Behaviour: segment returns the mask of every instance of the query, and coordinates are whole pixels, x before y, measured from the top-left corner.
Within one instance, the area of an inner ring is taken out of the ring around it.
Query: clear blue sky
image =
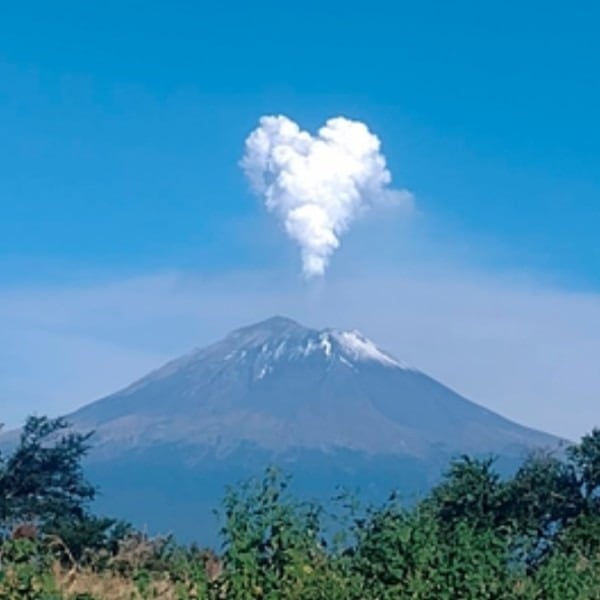
[[[221,233],[222,225],[259,212],[237,167],[244,138],[262,113],[283,112],[311,130],[336,113],[362,119],[381,137],[396,182],[413,190],[432,227],[450,228],[467,239],[491,240],[497,249],[487,259],[557,271],[577,285],[600,287],[600,90],[599,4],[594,2],[314,2],[290,4],[275,2],[108,2],[97,3],[75,1],[10,3],[3,7],[0,22],[0,276],[33,278],[37,261],[121,269],[166,266],[230,267],[248,263],[268,264],[270,258]]]
[[[17,424],[28,411],[62,412],[115,389],[190,346],[204,344],[232,327],[274,311],[303,317],[311,324],[361,326],[394,352],[480,402],[525,423],[574,437],[596,423],[600,334],[600,2],[415,2],[389,1],[249,2],[65,0],[57,2],[6,2],[0,11],[0,399],[1,419]],[[248,190],[238,165],[245,138],[263,114],[284,113],[313,132],[329,117],[340,115],[362,120],[380,137],[396,185],[414,192],[419,213],[408,226],[387,218],[356,227],[332,262],[330,286],[321,296],[301,286],[297,253]],[[516,273],[532,274],[538,283],[525,288]],[[183,273],[175,284],[166,274]],[[358,264],[363,275],[351,278]]]

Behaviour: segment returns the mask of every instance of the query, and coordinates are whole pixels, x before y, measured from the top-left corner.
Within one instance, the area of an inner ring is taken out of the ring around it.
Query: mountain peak
[[[283,332],[296,330],[296,331],[308,329],[297,322],[290,318],[278,315],[274,316],[248,326],[243,327],[230,332],[229,337],[243,335],[254,332],[261,332],[273,334],[278,334]]]
[[[251,347],[278,340],[279,339],[299,338],[304,336],[311,331],[292,319],[280,316],[275,316],[251,325],[240,328],[233,331],[225,338],[224,342],[235,345],[237,347]]]
[[[259,356],[261,361],[272,359],[296,360],[320,355],[324,359],[328,361],[336,360],[349,368],[365,362],[378,363],[386,367],[407,368],[406,365],[378,347],[375,343],[356,330],[347,331],[329,328],[320,330],[308,328],[289,318],[280,316],[275,316],[263,321],[231,332],[225,340],[236,347],[236,351],[229,351],[227,357],[246,355],[253,348],[260,348]]]

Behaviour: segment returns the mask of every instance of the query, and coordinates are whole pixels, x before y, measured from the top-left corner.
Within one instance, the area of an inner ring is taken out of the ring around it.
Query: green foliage
[[[303,580],[313,573],[315,563],[326,558],[324,544],[320,537],[320,509],[310,505],[299,504],[287,493],[288,481],[271,468],[261,482],[251,481],[236,489],[229,489],[224,501],[225,524],[222,531],[224,539],[224,557],[227,570],[227,588],[228,598],[235,599],[260,598],[271,599],[280,598],[281,589],[297,590]]]
[[[58,591],[50,569],[52,557],[39,543],[33,540],[15,540],[3,542],[0,553],[0,598],[8,600],[61,600],[62,597]]]
[[[596,559],[587,559],[575,553],[556,552],[549,556],[547,561],[527,579],[523,581],[520,589],[522,598],[530,599],[557,600],[600,600],[600,561]]]
[[[0,522],[5,528],[11,524],[22,522],[41,522],[69,518],[80,518],[84,516],[86,505],[95,497],[95,489],[84,479],[81,462],[89,448],[88,443],[90,436],[68,431],[68,424],[62,419],[51,420],[44,417],[30,417],[23,428],[17,448],[9,456],[0,458]]]
[[[582,509],[581,487],[572,466],[547,453],[534,453],[526,460],[512,479],[506,483],[511,518],[515,524],[519,526],[524,533],[531,534],[547,535],[549,529],[556,525],[561,526],[568,524]]]
[[[426,504],[430,507],[442,526],[452,529],[457,523],[467,522],[476,529],[488,530],[490,528],[499,529],[507,526],[509,505],[508,507],[505,485],[493,468],[494,462],[493,458],[485,459],[474,459],[466,456],[452,463],[443,482],[433,490]]]
[[[373,513],[366,523],[357,549],[356,564],[366,582],[365,588],[375,595],[369,597],[385,599],[400,598],[438,599],[469,598],[499,598],[507,587],[511,576],[508,566],[507,544],[504,539],[491,529],[483,529],[465,520],[456,522],[451,530],[433,514],[429,506],[410,510],[402,510],[395,506],[388,506]]]
[[[123,540],[133,534],[133,528],[127,523],[109,518],[85,514],[77,518],[63,517],[46,522],[42,529],[42,533],[50,539],[59,541],[59,549],[62,562],[75,562],[81,565],[93,564],[97,565],[102,561],[106,562],[111,557],[116,555]]]
[[[579,476],[579,480],[583,490],[585,499],[596,508],[599,500],[598,495],[600,491],[600,429],[594,429],[591,433],[583,437],[580,444],[572,446],[567,450],[567,454],[574,468]]]

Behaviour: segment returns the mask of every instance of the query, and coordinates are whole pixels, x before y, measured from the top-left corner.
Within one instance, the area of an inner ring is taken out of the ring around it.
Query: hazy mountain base
[[[321,452],[302,449],[286,452],[276,456],[252,444],[245,444],[226,457],[216,457],[208,448],[205,455],[189,464],[190,452],[197,452],[197,448],[190,449],[175,445],[165,445],[130,452],[120,457],[118,461],[102,462],[92,461],[87,464],[86,471],[90,479],[98,484],[100,493],[95,503],[95,510],[101,514],[108,514],[129,521],[137,527],[152,534],[173,534],[183,542],[199,542],[211,546],[217,545],[220,520],[215,513],[228,486],[262,475],[267,467],[273,464],[292,475],[291,490],[301,497],[315,501],[329,508],[331,500],[343,492],[356,493],[364,502],[379,504],[394,490],[405,505],[410,506],[425,495],[440,479],[451,457],[443,453],[430,457],[428,462],[412,457],[372,455],[340,449],[335,452]],[[519,467],[525,455],[498,457],[496,468],[504,475],[510,475]]]

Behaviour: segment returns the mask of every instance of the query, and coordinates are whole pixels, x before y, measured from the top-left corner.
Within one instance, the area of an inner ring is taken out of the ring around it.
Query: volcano
[[[395,489],[409,498],[424,492],[437,480],[450,459],[459,455],[495,455],[505,468],[515,467],[532,448],[556,447],[558,440],[547,434],[519,425],[467,399],[384,350],[357,331],[313,330],[281,316],[236,330],[210,346],[196,350],[161,367],[125,389],[86,406],[67,417],[77,428],[95,430],[94,449],[88,461],[89,475],[101,488],[100,509],[156,531],[172,531],[183,537],[211,537],[216,529],[209,510],[218,506],[225,485],[260,473],[268,465],[279,465],[293,476],[296,488],[302,495],[322,499],[334,493],[336,484],[357,489],[373,500]]]

